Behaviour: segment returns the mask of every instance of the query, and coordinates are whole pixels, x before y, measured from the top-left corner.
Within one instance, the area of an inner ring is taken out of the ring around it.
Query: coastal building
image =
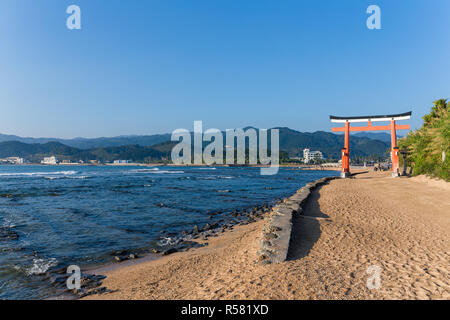
[[[312,151],[308,148],[305,148],[303,151],[303,159],[304,163],[309,163],[315,160],[321,160],[323,159],[323,155],[321,151]]]
[[[25,160],[23,158],[19,157],[8,157],[6,158],[0,159],[0,163],[9,164],[24,164],[25,162]]]
[[[52,157],[44,157],[44,158],[41,162],[41,164],[51,165],[55,165],[58,164],[58,161],[56,157],[54,156],[50,156]]]
[[[126,164],[131,163],[131,160],[114,160],[114,164]]]

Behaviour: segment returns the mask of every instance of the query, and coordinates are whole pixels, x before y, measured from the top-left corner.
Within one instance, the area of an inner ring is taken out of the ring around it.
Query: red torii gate
[[[342,151],[342,166],[341,177],[344,178],[350,176],[350,163],[349,156],[350,152],[349,145],[349,132],[366,131],[382,131],[391,130],[391,148],[392,170],[392,174],[394,177],[398,176],[399,162],[399,151],[397,145],[396,130],[410,130],[410,125],[397,125],[395,121],[403,120],[407,120],[411,118],[412,112],[406,112],[406,113],[390,115],[369,116],[359,117],[345,117],[329,116],[332,123],[345,123],[344,127],[331,128],[333,132],[345,132],[345,145]],[[350,127],[350,122],[368,122],[368,125],[364,127]],[[377,121],[390,121],[390,125],[378,126],[372,126],[372,123]]]

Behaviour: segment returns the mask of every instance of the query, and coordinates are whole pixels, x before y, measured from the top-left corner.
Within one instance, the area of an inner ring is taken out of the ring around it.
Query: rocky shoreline
[[[249,224],[261,220],[265,220],[261,242],[261,247],[256,258],[261,264],[267,264],[285,261],[291,234],[291,222],[292,214],[301,213],[301,206],[308,197],[312,189],[337,177],[326,177],[307,184],[290,197],[277,200],[247,209],[235,210],[229,214],[232,218],[209,223],[201,227],[195,225],[192,229],[183,231],[179,234],[168,233],[162,229],[160,239],[158,243],[159,247],[139,250],[122,250],[111,253],[111,262],[106,265],[118,266],[125,261],[134,260],[139,264],[139,259],[152,255],[155,259],[178,252],[184,252],[194,248],[208,246],[207,240],[212,237],[217,237],[224,232],[232,230],[236,226]],[[66,268],[50,269],[47,273],[48,280],[60,293],[52,298],[77,299],[91,295],[112,292],[101,282],[107,277],[98,273],[98,269],[91,269],[81,275],[81,290],[68,290],[65,283],[70,275],[65,272]],[[211,218],[223,212],[212,212],[208,214]]]
[[[259,206],[255,206],[250,209],[234,210],[229,214],[232,218],[229,220],[221,220],[217,222],[208,223],[201,227],[195,225],[192,229],[183,231],[179,234],[168,233],[162,229],[160,239],[158,243],[159,247],[153,248],[134,250],[124,250],[116,251],[111,253],[111,261],[105,265],[120,265],[120,263],[131,260],[141,259],[149,255],[153,255],[155,259],[175,253],[187,251],[193,248],[203,247],[208,245],[207,240],[212,237],[216,237],[238,225],[245,225],[263,219],[277,205],[281,204],[283,200],[274,200],[272,204],[266,203]],[[66,282],[70,275],[66,273],[67,267],[58,266],[50,269],[46,272],[45,277],[58,292],[54,297],[50,297],[50,299],[79,299],[90,295],[107,293],[111,291],[102,285],[102,281],[107,277],[97,272],[98,268],[89,268],[87,272],[81,274],[81,290],[71,290],[67,289]],[[223,213],[221,212],[212,212],[208,214],[211,218],[215,215]]]

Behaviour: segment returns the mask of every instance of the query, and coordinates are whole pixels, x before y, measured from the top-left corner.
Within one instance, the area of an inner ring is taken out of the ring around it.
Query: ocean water
[[[54,288],[49,284],[45,274],[49,268],[73,264],[87,266],[112,261],[112,252],[121,250],[158,247],[162,238],[161,230],[166,231],[165,235],[175,235],[196,225],[201,226],[207,223],[232,220],[230,213],[234,210],[248,209],[256,205],[274,204],[276,200],[289,196],[308,182],[323,177],[338,174],[333,171],[305,171],[282,167],[277,175],[261,177],[259,168],[233,167],[175,167],[87,166],[17,166],[1,165],[0,170],[0,299],[42,299],[56,294]],[[211,217],[208,212],[223,212]]]

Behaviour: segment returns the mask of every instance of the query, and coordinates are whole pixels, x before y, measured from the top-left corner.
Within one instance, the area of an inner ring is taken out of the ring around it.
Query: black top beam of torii
[[[412,112],[413,111],[411,111],[399,114],[384,115],[364,116],[354,116],[346,117],[336,116],[330,115],[330,118],[331,122],[358,122],[379,121],[404,120],[407,120],[411,118]]]

